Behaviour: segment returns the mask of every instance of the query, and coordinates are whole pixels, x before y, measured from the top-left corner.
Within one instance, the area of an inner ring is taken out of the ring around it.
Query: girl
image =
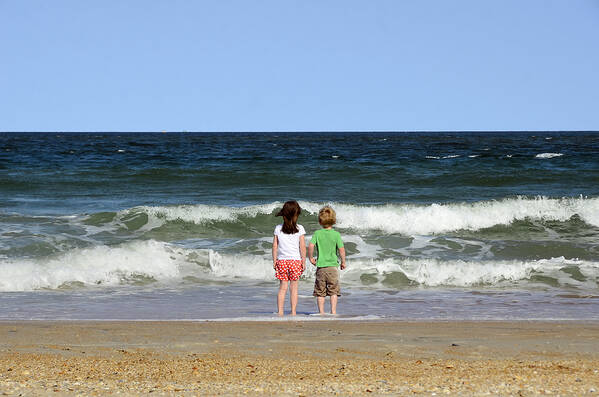
[[[285,297],[289,283],[290,289],[291,315],[296,315],[296,309],[298,297],[298,280],[305,269],[306,252],[305,237],[305,231],[303,226],[297,224],[297,220],[301,212],[299,204],[295,201],[287,201],[277,215],[283,217],[283,223],[275,226],[272,251],[273,263],[273,267],[276,273],[276,278],[280,280],[280,284],[277,299],[278,313],[279,317],[284,315],[284,305]]]

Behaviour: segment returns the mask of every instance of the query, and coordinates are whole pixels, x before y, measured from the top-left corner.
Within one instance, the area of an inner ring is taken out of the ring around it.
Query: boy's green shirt
[[[317,267],[324,267],[339,266],[337,259],[337,249],[345,247],[341,238],[340,233],[333,229],[321,229],[314,232],[310,242],[316,246],[318,251]]]

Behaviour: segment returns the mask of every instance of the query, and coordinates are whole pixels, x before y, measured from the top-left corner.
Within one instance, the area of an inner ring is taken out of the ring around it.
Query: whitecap
[[[540,153],[535,156],[535,158],[546,159],[548,159],[563,156],[563,153]]]

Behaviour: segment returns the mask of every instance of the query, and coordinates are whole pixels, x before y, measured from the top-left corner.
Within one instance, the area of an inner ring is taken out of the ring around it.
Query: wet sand
[[[369,395],[534,395],[538,394],[569,395],[596,395],[599,391],[599,323],[569,322],[350,322],[346,321],[282,322],[44,322],[0,322],[0,395],[103,395],[107,394],[134,395],[152,393],[158,395]]]

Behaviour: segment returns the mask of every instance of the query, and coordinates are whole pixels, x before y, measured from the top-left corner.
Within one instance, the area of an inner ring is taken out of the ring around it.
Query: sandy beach
[[[303,322],[41,322],[5,322],[0,324],[0,395],[93,395],[116,394],[133,395],[150,393],[160,395],[384,395],[388,394],[415,395],[459,394],[464,395],[595,395],[599,390],[599,324],[578,322],[361,322],[337,321]]]

